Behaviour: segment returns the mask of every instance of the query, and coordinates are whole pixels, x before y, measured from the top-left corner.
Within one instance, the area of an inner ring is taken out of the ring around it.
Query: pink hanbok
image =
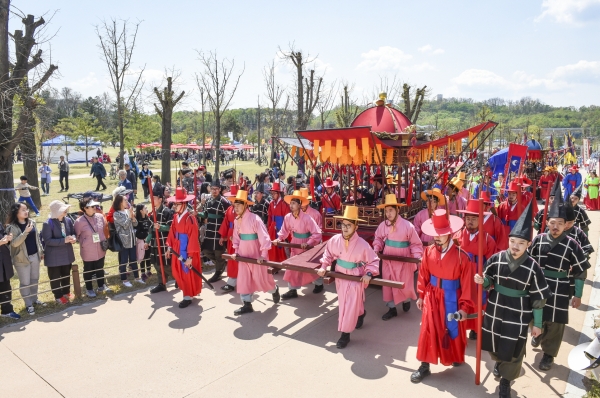
[[[449,214],[462,217],[462,214],[457,212],[457,210],[465,210],[467,205],[467,200],[462,197],[463,196],[456,195],[453,200],[450,200],[447,196],[448,210]]]
[[[278,240],[285,241],[291,235],[291,243],[298,244],[306,243],[307,245],[314,246],[321,242],[322,236],[321,230],[310,216],[301,210],[296,218],[291,212],[285,216],[282,226],[278,234]],[[299,271],[286,270],[283,279],[289,283],[291,288],[297,288],[309,284],[319,278],[318,275]],[[294,248],[290,248],[291,256],[298,255],[305,251],[304,249]]]
[[[468,201],[471,197],[470,191],[467,188],[463,187],[458,194],[461,197]]]
[[[433,237],[432,237],[421,232],[421,227],[424,222],[430,218],[428,209],[423,209],[416,214],[413,220],[413,224],[415,228],[417,235],[421,240],[424,245],[427,245],[434,241]]]
[[[414,226],[408,221],[399,216],[394,227],[386,220],[379,225],[374,235],[373,248],[377,253],[383,250],[383,254],[398,256],[416,258],[421,258],[423,254],[423,245],[418,235]],[[382,278],[405,283],[404,289],[397,289],[384,286],[382,289],[383,293],[383,300],[387,303],[392,301],[396,305],[409,299],[416,300],[417,298],[414,287],[414,274],[417,269],[417,264],[387,260],[383,260],[382,265]]]
[[[361,277],[370,271],[374,276],[379,274],[379,258],[368,243],[355,233],[350,239],[347,246],[342,234],[335,235],[328,241],[322,257],[320,261],[323,269],[329,267],[334,260],[341,260],[346,262],[355,263],[363,262],[365,265],[349,269],[344,267],[337,263],[335,270],[337,272]],[[364,313],[365,287],[363,283],[345,280],[336,278],[335,280],[338,297],[339,316],[338,323],[338,331],[345,333],[350,333],[355,329],[358,318]]]
[[[247,210],[240,219],[235,219],[232,241],[232,245],[235,253],[239,256],[257,259],[261,257],[268,260],[268,252],[272,245],[265,225],[260,217]],[[239,262],[237,285],[236,291],[240,294],[251,294],[258,291],[267,292],[275,289],[275,282],[272,275],[268,274],[266,266],[242,262]],[[257,235],[257,239],[246,240],[242,238],[240,234],[245,236],[255,234]]]
[[[305,212],[307,214],[315,221],[316,225],[320,228],[322,228],[322,217],[321,213],[317,210],[310,206],[308,206]]]

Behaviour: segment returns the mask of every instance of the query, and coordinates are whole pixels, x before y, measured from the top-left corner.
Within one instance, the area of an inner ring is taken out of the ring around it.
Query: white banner
[[[587,165],[589,160],[590,146],[590,144],[589,139],[583,139],[582,142],[582,155],[581,153],[583,164],[586,165]]]

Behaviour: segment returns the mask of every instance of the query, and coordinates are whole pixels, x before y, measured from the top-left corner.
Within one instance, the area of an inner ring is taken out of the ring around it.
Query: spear
[[[164,282],[165,286],[167,281],[165,277],[164,267],[163,260],[161,244],[162,242],[160,236],[159,230],[154,228],[156,242],[162,278]],[[156,211],[153,199],[153,195],[152,178],[149,178],[148,181],[149,187],[150,199],[152,210],[154,225],[157,225]]]
[[[482,330],[482,321],[483,323],[482,315],[483,287],[481,284],[477,284],[477,328],[476,361],[475,384],[480,385],[481,356]],[[484,206],[484,200],[480,197],[478,200],[479,207],[478,228],[479,232],[478,237],[478,247],[477,270],[479,275],[483,275],[483,262],[484,240],[487,236],[484,231],[483,220],[484,216],[483,212]]]

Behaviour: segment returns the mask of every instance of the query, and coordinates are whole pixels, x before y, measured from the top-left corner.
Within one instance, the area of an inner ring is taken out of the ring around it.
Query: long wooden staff
[[[161,241],[159,231],[158,229],[154,229],[155,233],[155,237],[156,241],[160,267],[161,271],[162,279],[166,289],[166,283],[167,281],[165,277],[164,267],[163,260],[161,245]],[[157,225],[157,219],[155,205],[154,207],[153,195],[152,178],[148,179],[150,198],[153,216],[154,225]]]
[[[480,385],[481,355],[482,333],[482,324],[483,320],[482,313],[483,289],[483,285],[477,284],[477,329],[476,360],[475,385]],[[484,201],[481,197],[478,199],[479,209],[479,213],[478,226],[479,230],[478,239],[478,252],[477,271],[479,275],[483,275],[483,262],[484,240],[487,236],[484,231],[483,223],[484,213],[483,215]]]

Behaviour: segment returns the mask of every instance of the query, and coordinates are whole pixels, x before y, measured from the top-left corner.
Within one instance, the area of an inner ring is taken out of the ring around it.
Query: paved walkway
[[[372,287],[367,290],[367,315],[363,329],[352,332],[350,345],[344,350],[337,350],[337,297],[332,286],[327,286],[325,294],[312,295],[312,288],[302,289],[300,298],[274,306],[269,294],[257,294],[253,314],[235,317],[232,312],[241,305],[238,295],[220,294],[223,281],[215,284],[217,293],[206,289],[187,309],[179,309],[176,304],[183,297],[170,286],[169,292],[152,295],[146,290],[119,296],[80,307],[71,307],[60,313],[0,329],[0,384],[4,397],[211,397],[217,396],[256,397],[340,396],[351,397],[378,395],[436,397],[470,397],[497,396],[498,383],[491,373],[493,364],[487,353],[483,353],[482,386],[474,385],[475,345],[471,340],[467,349],[467,364],[456,368],[432,365],[433,375],[417,386],[409,381],[410,375],[419,365],[415,357],[421,312],[413,304],[412,309],[387,322],[379,319],[386,310],[381,298],[381,291]],[[513,396],[532,398],[558,396],[565,392],[568,377],[567,358],[571,348],[579,342],[583,323],[596,308],[587,305],[592,285],[588,280],[584,293],[584,304],[580,310],[572,309],[562,348],[554,366],[549,372],[540,372],[536,366],[542,355],[539,349],[528,347],[522,376],[513,384]],[[598,251],[600,212],[590,213],[595,228],[590,237]],[[281,275],[277,275],[282,291],[286,291]]]

